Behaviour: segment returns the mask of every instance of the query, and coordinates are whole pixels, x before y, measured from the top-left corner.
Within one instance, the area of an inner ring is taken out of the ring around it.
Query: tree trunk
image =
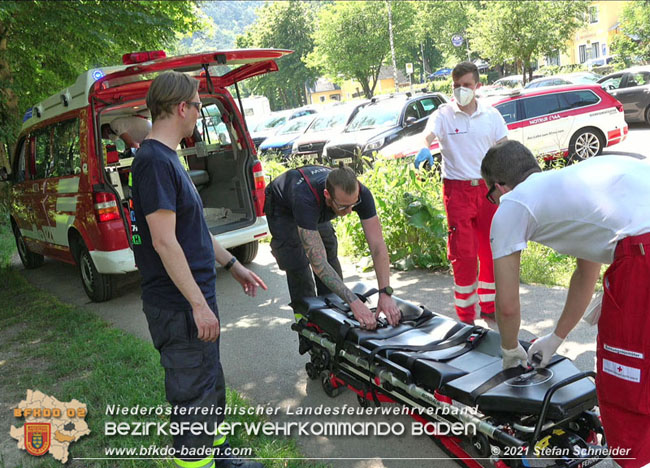
[[[7,29],[4,24],[0,24],[0,83],[2,83],[2,87],[0,87],[0,141],[5,142],[15,135],[16,125],[19,121],[18,99],[16,95],[12,90],[13,78],[9,64],[6,58],[7,48]]]
[[[398,83],[397,70],[396,59],[395,55],[394,42],[392,22],[392,9],[390,4],[390,0],[386,0],[386,4],[388,15],[389,35],[389,39],[391,52],[393,71],[395,90],[397,93],[399,90]]]

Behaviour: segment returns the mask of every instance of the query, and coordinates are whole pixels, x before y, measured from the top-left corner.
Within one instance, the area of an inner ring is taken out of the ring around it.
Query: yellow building
[[[313,88],[308,88],[309,102],[311,104],[324,104],[341,101],[342,96],[342,92],[340,87],[324,78],[319,78]]]
[[[590,60],[611,56],[610,47],[614,36],[619,33],[618,27],[622,12],[628,1],[593,1],[589,7],[588,24],[576,32],[573,39],[568,43],[567,50],[558,56],[546,58],[546,65],[566,65],[586,63]]]
[[[332,83],[324,78],[319,78],[313,88],[308,89],[310,102],[312,104],[325,103],[342,100],[346,101],[359,98],[364,98],[363,88],[359,82],[352,80],[346,80],[341,82],[340,86]],[[390,93],[395,91],[395,82],[393,74],[393,68],[389,66],[384,66],[380,71],[377,84],[374,91],[374,95]],[[398,70],[397,75],[400,89],[409,87],[409,81],[404,73]]]

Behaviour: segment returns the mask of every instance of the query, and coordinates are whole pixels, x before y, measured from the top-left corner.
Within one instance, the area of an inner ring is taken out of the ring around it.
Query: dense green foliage
[[[403,161],[394,161],[377,161],[372,168],[360,176],[360,180],[370,189],[374,196],[378,215],[381,221],[384,237],[393,266],[402,269],[423,268],[436,269],[445,268],[449,265],[446,255],[446,240],[447,226],[442,199],[441,181],[435,173],[418,173]],[[345,255],[369,256],[369,250],[357,215],[352,214],[337,220],[336,227],[342,251]]]
[[[627,68],[640,60],[646,60],[650,59],[650,7],[647,2],[628,2],[623,10],[620,20],[620,34],[615,35],[611,48],[611,54],[615,55],[617,61],[622,62]]]
[[[335,81],[342,79],[353,79],[361,84],[364,95],[368,98],[373,96],[381,67],[390,55],[388,19],[386,3],[373,1],[347,2],[343,1],[333,3],[321,9],[318,15],[317,26],[314,33],[314,51],[308,55],[307,62],[310,67],[320,70],[324,75]],[[391,2],[393,30],[396,48],[406,43],[414,16],[414,2]]]
[[[272,48],[293,50],[295,52],[278,60],[279,71],[248,80],[245,86],[250,93],[263,95],[268,97],[273,110],[298,107],[307,103],[306,86],[318,78],[317,70],[307,68],[303,60],[314,47],[311,35],[314,30],[316,9],[321,5],[292,0],[287,2],[266,3],[257,13],[257,20],[247,28],[245,34],[237,37],[236,42],[238,48]]]
[[[204,25],[193,1],[157,1],[102,2],[95,0],[59,1],[35,1],[0,1],[0,141],[11,141],[20,124],[22,113],[32,105],[74,82],[80,73],[90,68],[121,63],[121,56],[127,52],[156,49],[166,46],[177,40],[178,35],[192,31]]]
[[[518,2],[496,1],[485,3],[483,8],[477,10],[469,30],[473,49],[479,52],[481,56],[497,63],[514,59],[523,66],[524,70],[532,74],[532,65],[531,61],[546,55],[551,55],[558,50],[566,47],[566,42],[574,32],[586,23],[589,1]]]

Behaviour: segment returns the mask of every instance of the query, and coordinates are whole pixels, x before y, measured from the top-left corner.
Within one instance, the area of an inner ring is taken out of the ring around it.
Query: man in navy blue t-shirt
[[[307,166],[287,171],[272,181],[266,189],[265,211],[272,236],[271,249],[280,269],[286,272],[292,307],[302,298],[334,292],[349,304],[355,317],[363,328],[376,329],[376,316],[382,311],[391,325],[399,323],[401,313],[391,296],[389,258],[371,191],[358,181],[352,169],[345,167],[334,169],[318,166]],[[341,267],[337,255],[337,239],[330,221],[338,216],[346,216],[354,211],[358,214],[370,249],[378,282],[379,297],[376,315],[343,283]],[[296,313],[297,321],[302,317]]]
[[[142,292],[143,306],[154,345],[161,355],[161,363],[165,369],[166,398],[174,408],[171,417],[172,423],[204,423],[205,433],[195,434],[188,430],[174,436],[174,447],[179,457],[173,460],[179,466],[224,467],[237,466],[262,467],[261,463],[249,462],[243,464],[230,458],[221,458],[223,451],[212,457],[210,450],[226,448],[226,438],[212,433],[214,425],[222,423],[225,404],[225,385],[219,354],[219,337],[220,331],[215,288],[216,274],[215,261],[224,266],[242,286],[246,295],[255,296],[258,286],[268,289],[259,277],[244,267],[218,243],[210,233],[204,218],[201,198],[174,150],[183,138],[191,136],[202,107],[198,91],[199,82],[181,73],[172,72],[159,75],[151,85],[146,100],[153,122],[151,134],[142,143],[133,164],[133,200],[132,225],[135,260],[142,277]],[[181,456],[182,450],[192,454],[185,457]]]

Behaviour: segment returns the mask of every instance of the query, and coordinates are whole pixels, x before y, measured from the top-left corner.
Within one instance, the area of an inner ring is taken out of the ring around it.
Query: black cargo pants
[[[225,382],[219,354],[219,339],[213,343],[201,341],[197,338],[197,330],[191,310],[168,310],[143,303],[143,309],[146,316],[154,346],[160,353],[161,363],[165,371],[165,384],[166,398],[173,408],[171,422],[202,423],[207,430],[198,435],[192,434],[189,430],[182,434],[173,436],[173,445],[179,459],[185,458],[178,455],[182,449],[211,449],[215,446],[225,443],[225,438],[215,433],[215,428],[224,421],[223,411],[226,401]],[[215,301],[208,304],[218,318],[218,309]],[[207,415],[191,408],[208,408]],[[179,414],[188,411],[193,414]]]
[[[265,211],[270,232],[272,236],[271,249],[280,269],[286,272],[288,287],[292,304],[305,297],[328,294],[330,290],[313,272],[299,237],[296,224],[291,213],[275,207],[269,190],[266,193]],[[328,221],[317,226],[325,248],[328,262],[341,278],[343,278],[341,266],[337,255],[338,249],[338,241],[332,224]]]

